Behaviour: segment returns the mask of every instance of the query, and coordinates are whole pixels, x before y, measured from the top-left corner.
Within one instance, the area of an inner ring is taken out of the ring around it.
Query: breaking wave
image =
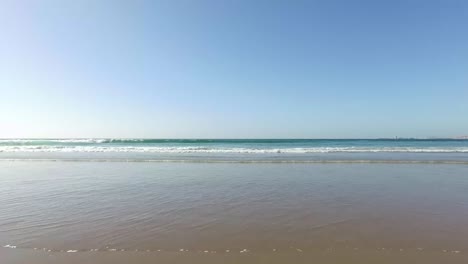
[[[182,147],[167,147],[145,146],[62,146],[52,145],[53,146],[42,145],[38,146],[25,145],[21,146],[0,146],[0,152],[89,152],[119,152],[152,153],[217,153],[261,154],[296,154],[319,153],[378,153],[382,152],[393,153],[468,153],[468,147],[457,147],[447,148],[427,147],[423,148],[413,147],[329,147],[273,148],[250,148],[234,147],[230,148],[216,147],[202,147],[198,146]]]

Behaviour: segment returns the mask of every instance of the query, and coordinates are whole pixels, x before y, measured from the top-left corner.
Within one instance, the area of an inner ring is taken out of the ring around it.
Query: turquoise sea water
[[[428,160],[432,161],[445,160],[468,162],[468,140],[458,139],[0,139],[0,158],[51,158],[58,159],[62,158],[119,159],[158,160],[201,160],[205,161],[228,160],[234,160],[252,161],[257,160],[286,161],[361,160],[370,160],[374,159],[399,161],[418,160]]]
[[[0,139],[0,151],[115,151],[121,151],[126,150],[154,152],[189,152],[205,152],[209,151],[216,152],[267,152],[271,151],[278,152],[398,152],[468,152],[468,140],[459,139]]]

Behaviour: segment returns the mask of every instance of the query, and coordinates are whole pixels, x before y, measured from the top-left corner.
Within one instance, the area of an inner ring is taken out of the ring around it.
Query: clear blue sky
[[[134,137],[179,138],[338,138],[455,136],[468,134],[468,1],[456,0],[320,1],[229,0],[221,1],[176,0],[160,1],[97,1],[91,0],[23,1],[7,0],[0,2],[0,137]]]

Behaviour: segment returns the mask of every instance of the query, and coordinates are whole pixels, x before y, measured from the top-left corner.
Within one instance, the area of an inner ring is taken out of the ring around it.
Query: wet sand
[[[262,164],[99,162],[67,162],[1,161],[0,214],[0,263],[241,263],[310,263],[315,261],[325,263],[468,263],[468,166],[461,164]]]

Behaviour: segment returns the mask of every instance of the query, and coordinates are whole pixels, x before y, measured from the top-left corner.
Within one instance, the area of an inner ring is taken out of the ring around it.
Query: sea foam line
[[[69,146],[47,145],[15,145],[13,146],[0,146],[0,152],[12,153],[19,152],[47,152],[70,153],[113,153],[117,153],[121,152],[126,153],[158,153],[181,154],[195,154],[199,153],[216,154],[298,154],[321,153],[468,153],[468,147],[451,147],[447,148],[429,147],[418,148],[414,147],[312,147],[290,148],[248,148],[234,147],[230,148],[216,147],[189,146],[183,147],[166,147],[144,146]]]
[[[120,248],[112,248],[108,247],[102,248],[80,249],[64,249],[20,247],[8,244],[3,246],[3,248],[14,249],[18,249],[40,251],[51,253],[75,253],[98,252],[130,252],[153,253],[162,253],[166,252],[171,253],[178,253],[182,254],[186,253],[217,254],[231,254],[235,253],[242,254],[257,252],[292,252],[301,253],[322,251],[329,252],[338,250],[341,248],[330,247],[319,249],[315,248],[311,249],[298,248],[292,246],[288,248],[279,249],[275,248],[269,249],[263,249],[255,250],[244,248],[232,249],[234,248],[224,249],[182,249],[184,248],[176,249],[168,249],[164,250],[160,249],[142,249]],[[361,249],[363,250],[370,250],[392,252],[429,251],[434,252],[439,252],[455,254],[459,254],[464,253],[458,249],[435,249],[427,250],[421,247],[415,248],[382,248],[378,247],[376,248]],[[340,250],[346,249],[355,251],[360,250],[360,248],[346,246]]]

